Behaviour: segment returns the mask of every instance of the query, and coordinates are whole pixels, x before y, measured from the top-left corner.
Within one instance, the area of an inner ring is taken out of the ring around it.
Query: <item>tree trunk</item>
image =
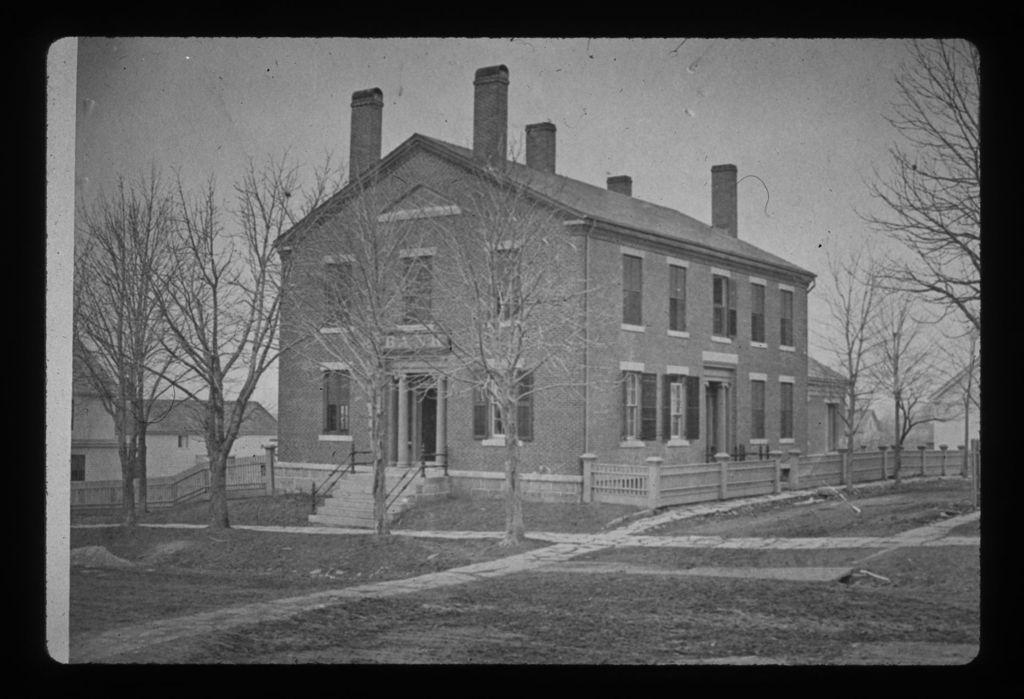
[[[519,473],[520,463],[520,454],[518,440],[517,407],[516,402],[506,401],[503,407],[505,419],[506,444],[505,481],[506,490],[505,497],[505,509],[506,521],[504,538],[499,545],[506,547],[517,546],[522,543],[525,537],[525,530],[523,520]]]
[[[134,526],[137,521],[137,515],[135,507],[134,478],[134,468],[131,450],[123,441],[119,449],[119,455],[121,463],[122,477],[122,521],[125,526]]]
[[[136,452],[137,456],[136,465],[136,475],[139,481],[138,500],[139,509],[144,513],[148,512],[147,453],[146,434],[147,436],[147,424],[144,422],[140,422],[138,428],[138,443]]]
[[[221,448],[214,451],[208,451],[210,471],[210,485],[209,528],[214,529],[226,529],[230,527],[226,491],[226,471],[227,453]]]
[[[384,456],[384,433],[383,428],[385,392],[378,387],[374,392],[371,402],[371,445],[374,467],[373,487],[375,534],[379,536],[386,536],[390,534],[390,522],[387,514],[386,463]]]

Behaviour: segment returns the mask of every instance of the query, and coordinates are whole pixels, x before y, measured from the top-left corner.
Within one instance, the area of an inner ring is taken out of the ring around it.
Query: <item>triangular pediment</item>
[[[454,215],[461,213],[460,208],[454,202],[426,186],[417,185],[405,193],[384,209],[378,217],[378,221],[391,221]]]

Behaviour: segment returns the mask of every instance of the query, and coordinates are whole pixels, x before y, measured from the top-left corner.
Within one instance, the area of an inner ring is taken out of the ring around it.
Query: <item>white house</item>
[[[81,374],[76,372],[73,388],[71,461],[71,481],[117,480],[122,477],[113,420],[103,407],[100,397]],[[155,422],[147,429],[147,476],[152,477],[170,476],[185,470],[206,459],[206,447],[195,402],[157,400],[152,413]],[[250,402],[237,439],[230,456],[250,456],[264,454],[263,445],[277,438],[277,421],[259,402]]]

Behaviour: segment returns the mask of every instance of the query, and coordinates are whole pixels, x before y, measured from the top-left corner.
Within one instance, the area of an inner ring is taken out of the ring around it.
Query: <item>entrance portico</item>
[[[412,370],[397,372],[389,400],[390,408],[389,412],[388,439],[391,463],[398,467],[406,467],[424,462],[430,465],[445,466],[447,456],[447,411],[448,381],[444,376]]]

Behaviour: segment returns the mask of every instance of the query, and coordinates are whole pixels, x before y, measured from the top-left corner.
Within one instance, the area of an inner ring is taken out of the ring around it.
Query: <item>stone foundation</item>
[[[582,476],[528,473],[519,476],[523,501],[561,503],[578,503],[582,501]],[[478,471],[463,471],[449,470],[452,495],[477,498],[502,498],[505,490],[504,474],[500,472]]]

